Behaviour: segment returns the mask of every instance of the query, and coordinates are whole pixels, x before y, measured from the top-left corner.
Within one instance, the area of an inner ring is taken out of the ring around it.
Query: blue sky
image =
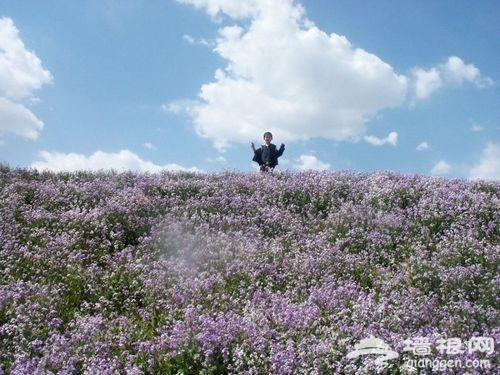
[[[0,7],[0,162],[12,166],[53,170],[108,169],[156,172],[160,170],[223,171],[256,171],[249,142],[261,143],[263,131],[273,131],[275,144],[287,144],[278,169],[296,171],[305,169],[371,171],[388,170],[446,177],[500,179],[500,3],[496,0],[398,0],[270,0],[102,0],[68,1],[2,0]]]

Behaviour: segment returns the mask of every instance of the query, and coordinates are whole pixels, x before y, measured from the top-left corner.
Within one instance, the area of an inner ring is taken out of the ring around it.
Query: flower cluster
[[[0,169],[0,374],[54,373],[61,374],[350,374],[373,373],[372,363],[364,358],[351,359],[346,356],[362,338],[376,336],[400,354],[384,372],[404,373],[404,362],[415,355],[403,350],[407,341],[420,336],[434,343],[450,338],[491,337],[496,343],[500,338],[498,300],[500,281],[500,182],[437,179],[388,173],[318,172],[258,174],[228,172],[207,174],[172,173],[144,174],[104,172],[53,173],[4,167]],[[465,352],[452,355],[430,352],[430,359],[488,359],[493,367],[498,365],[498,353]],[[488,373],[491,369],[453,369],[451,373]]]

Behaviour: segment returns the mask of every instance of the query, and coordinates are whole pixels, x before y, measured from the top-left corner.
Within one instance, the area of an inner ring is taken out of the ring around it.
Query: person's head
[[[266,144],[269,145],[271,142],[273,138],[272,133],[270,132],[265,132],[263,136],[263,138]]]

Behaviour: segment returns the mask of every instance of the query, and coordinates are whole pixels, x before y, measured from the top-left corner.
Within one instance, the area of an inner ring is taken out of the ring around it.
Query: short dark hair
[[[271,132],[268,131],[264,133],[263,137],[264,139],[266,135],[269,135],[272,139],[273,136]]]

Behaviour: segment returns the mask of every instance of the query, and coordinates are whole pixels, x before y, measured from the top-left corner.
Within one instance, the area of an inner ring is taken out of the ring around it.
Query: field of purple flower
[[[348,172],[251,174],[225,172],[217,174],[50,173],[0,167],[0,373],[17,374],[369,374],[377,372],[372,355],[347,358],[356,344],[372,335],[386,342],[398,355],[380,373],[394,374],[417,373],[407,365],[408,360],[425,357],[437,361],[458,360],[470,367],[443,369],[442,373],[492,374],[498,366],[498,350],[491,346],[499,342],[500,183],[440,179],[383,172],[366,174]],[[471,366],[487,359],[490,368]],[[434,369],[419,369],[419,373],[433,373]],[[466,345],[486,337],[479,345]]]

